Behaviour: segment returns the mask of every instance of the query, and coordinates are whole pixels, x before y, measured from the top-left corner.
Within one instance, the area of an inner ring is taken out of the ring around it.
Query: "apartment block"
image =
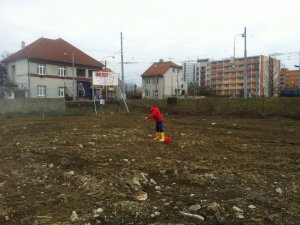
[[[199,81],[199,77],[197,75],[197,63],[195,62],[191,62],[192,61],[188,62],[184,62],[182,65],[182,71],[183,75],[182,77],[184,82],[188,84],[193,83],[198,83]]]
[[[280,90],[285,90],[298,89],[299,87],[299,70],[290,70],[287,68],[283,68],[281,69],[280,80]]]
[[[198,76],[200,76],[200,80],[216,94],[220,96],[243,96],[244,88],[244,58],[234,58],[236,59],[212,60],[214,61],[206,60],[198,60]],[[261,56],[255,56],[247,57],[247,93],[249,97],[272,96],[278,96],[279,94],[280,61],[274,58],[260,55]]]

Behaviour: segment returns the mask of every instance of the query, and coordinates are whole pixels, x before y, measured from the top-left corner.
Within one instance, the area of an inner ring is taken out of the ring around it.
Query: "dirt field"
[[[300,121],[281,119],[252,119],[201,117],[166,116],[165,121],[166,134],[172,138],[170,146],[152,140],[154,121],[144,121],[142,115],[122,114],[105,114],[96,116],[35,117],[19,118],[0,118],[0,224],[23,225],[37,225],[41,224],[60,225],[78,224],[83,225],[106,224],[223,224],[231,225],[238,224],[300,224]]]

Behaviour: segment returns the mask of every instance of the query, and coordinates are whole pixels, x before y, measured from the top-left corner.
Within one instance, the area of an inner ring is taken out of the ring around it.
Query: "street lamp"
[[[71,93],[72,93],[73,100],[75,100],[76,95],[75,84],[75,67],[74,63],[75,65],[74,58],[74,51],[71,52],[71,56],[72,72],[72,89]],[[69,60],[69,56],[70,58],[69,53],[65,52],[62,54],[67,57],[67,59],[68,63],[70,59]]]
[[[76,97],[75,82],[75,77],[74,79],[75,75],[75,71],[74,60],[74,51],[72,51],[72,81],[73,95],[73,99],[74,101]]]
[[[242,36],[242,38],[244,34],[236,34],[234,38],[234,52],[233,59],[233,63],[234,65],[235,55],[235,47],[236,37],[238,36]]]
[[[101,60],[102,64],[103,62],[103,60],[105,61],[104,62],[105,68],[104,66],[105,70],[107,66],[107,61],[105,60],[104,59],[106,58],[110,58],[109,57],[114,59],[116,57],[112,56],[104,56]]]
[[[299,68],[298,75],[298,85],[299,95],[300,93],[300,49],[299,51],[299,65],[295,65],[295,67]]]
[[[300,63],[300,58],[299,60],[299,65],[293,65],[298,68],[299,68],[298,72],[299,70],[298,75],[298,88],[300,92],[300,65],[299,67]]]
[[[236,37],[238,36],[242,36],[243,38],[243,34],[236,34],[234,38],[234,53],[232,63],[233,64],[232,67],[235,68],[235,49]],[[237,92],[237,83],[236,72],[235,75],[235,89],[234,96],[236,96]]]
[[[112,56],[104,56],[101,61],[102,63],[103,61],[104,60],[104,62],[105,67],[104,67],[106,71],[107,65],[107,61],[105,60],[103,59],[108,58],[109,58],[109,57],[114,59],[116,57]],[[105,85],[105,101],[107,101],[107,85]]]
[[[235,41],[237,36],[241,35],[244,39],[244,97],[246,100],[247,96],[247,58],[246,41],[246,26],[244,29],[244,33],[242,34],[236,34],[234,40],[234,56],[233,63],[234,65],[235,55]]]
[[[246,26],[244,29],[243,39],[244,37],[244,99],[247,99],[247,53],[246,42],[247,44],[246,39]]]

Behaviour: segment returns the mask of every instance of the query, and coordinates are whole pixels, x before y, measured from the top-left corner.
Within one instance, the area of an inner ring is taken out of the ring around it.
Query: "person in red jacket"
[[[145,120],[153,118],[154,119],[156,123],[155,128],[156,132],[154,140],[158,140],[162,142],[166,141],[165,140],[165,136],[163,126],[163,116],[158,107],[154,106],[148,106],[147,108],[149,109],[150,113],[151,114],[147,116],[146,115]]]

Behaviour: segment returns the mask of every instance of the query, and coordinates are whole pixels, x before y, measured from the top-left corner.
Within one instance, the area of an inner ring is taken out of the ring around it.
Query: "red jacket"
[[[163,116],[160,111],[157,107],[154,106],[150,108],[150,112],[152,113],[148,116],[147,115],[147,119],[153,118],[156,122],[160,122],[163,121]]]

